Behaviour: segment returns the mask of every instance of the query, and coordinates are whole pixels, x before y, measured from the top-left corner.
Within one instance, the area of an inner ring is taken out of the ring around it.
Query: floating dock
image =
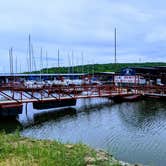
[[[86,98],[106,97],[118,102],[129,101],[134,101],[139,100],[142,96],[147,97],[151,97],[160,99],[165,100],[166,98],[166,86],[138,86],[126,87],[111,85],[78,85],[72,86],[74,85],[62,86],[46,86],[46,85],[38,87],[27,87],[22,84],[16,85],[11,85],[6,84],[0,87],[0,116],[15,116],[22,113],[22,107],[24,103],[33,103],[33,107],[36,109],[45,109],[61,107],[72,106],[76,105],[77,99]]]

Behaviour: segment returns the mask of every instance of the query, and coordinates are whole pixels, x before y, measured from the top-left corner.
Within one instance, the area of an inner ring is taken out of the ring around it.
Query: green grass
[[[112,157],[105,153],[103,156],[103,152],[99,153],[95,150],[91,149],[85,145],[81,144],[73,144],[75,145],[67,144],[63,144],[57,141],[41,140],[30,139],[21,137],[17,131],[15,134],[10,134],[0,133],[0,166],[8,166],[6,165],[13,166],[48,166],[84,166],[90,164],[88,165],[109,166],[120,166],[117,161],[112,160]]]

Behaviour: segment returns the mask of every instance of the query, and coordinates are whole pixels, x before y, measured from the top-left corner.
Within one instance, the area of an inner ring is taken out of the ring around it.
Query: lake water
[[[66,115],[61,115],[57,117],[57,113],[55,116],[51,115],[47,120],[40,123],[24,129],[21,133],[23,136],[41,139],[59,140],[65,143],[68,142],[72,143],[76,143],[80,142],[88,145],[95,148],[103,149],[114,155],[115,158],[121,160],[132,163],[139,163],[154,166],[165,166],[166,164],[166,103],[157,101],[142,101],[130,103],[110,104],[110,101],[104,101],[100,104],[99,100],[94,104],[90,99],[84,102],[83,99],[81,102],[87,106],[80,108],[76,107],[76,110]],[[48,117],[47,114],[43,114],[40,118],[43,117]]]

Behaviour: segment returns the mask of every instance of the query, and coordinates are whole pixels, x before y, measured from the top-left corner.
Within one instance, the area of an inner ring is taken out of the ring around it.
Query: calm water
[[[90,145],[91,147],[103,149],[109,152],[114,155],[117,159],[133,163],[140,163],[149,165],[164,166],[166,165],[166,105],[164,102],[150,101],[139,101],[141,102],[116,104],[102,105],[89,108],[90,107],[86,107],[80,111],[76,110],[75,113],[64,116],[59,117],[25,129],[22,131],[22,135],[35,138],[44,139],[59,140],[63,142],[69,142],[74,143],[81,142]]]

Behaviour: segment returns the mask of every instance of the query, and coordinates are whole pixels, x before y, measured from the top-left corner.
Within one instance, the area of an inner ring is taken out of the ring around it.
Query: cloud
[[[166,33],[165,29],[166,25],[165,20],[166,15],[165,8],[166,2],[161,0],[157,1],[153,0],[150,2],[131,0],[122,1],[122,0],[114,1],[116,0],[90,0],[75,0],[67,1],[49,0],[45,1],[33,0],[8,0],[1,2],[0,9],[0,50],[1,56],[4,55],[0,64],[1,65],[5,64],[8,66],[8,50],[10,46],[14,47],[14,52],[20,62],[27,65],[27,57],[28,35],[30,33],[32,38],[32,42],[34,47],[34,55],[36,58],[40,56],[40,48],[47,50],[51,61],[56,59],[58,47],[61,51],[62,61],[62,65],[69,65],[68,55],[74,50],[76,62],[80,63],[81,56],[81,52],[84,52],[85,59],[85,63],[91,63],[87,61],[99,63],[106,63],[114,61],[114,28],[117,27],[117,47],[117,54],[118,62],[134,62],[141,58],[144,61],[165,61],[166,59],[164,55],[166,48],[163,46],[166,38]],[[8,67],[5,68],[5,72],[9,71]],[[55,65],[52,61],[49,66]],[[25,71],[27,67],[22,67]]]
[[[162,26],[159,27],[153,28],[153,30],[148,33],[145,39],[145,41],[149,43],[153,43],[166,42],[166,25]]]

